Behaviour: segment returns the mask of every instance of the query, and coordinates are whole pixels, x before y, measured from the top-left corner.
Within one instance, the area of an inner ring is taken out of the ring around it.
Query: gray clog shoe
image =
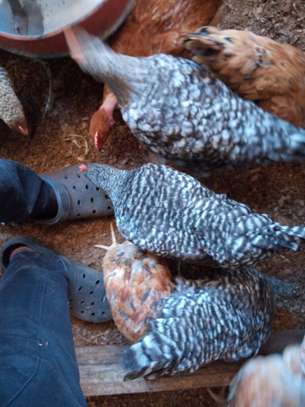
[[[103,273],[71,260],[43,246],[37,241],[29,237],[18,236],[5,241],[0,250],[0,266],[5,271],[9,264],[10,255],[14,249],[23,246],[28,247],[34,251],[52,258],[57,257],[63,265],[65,270],[64,272],[69,284],[69,297],[72,315],[82,320],[95,323],[108,321],[112,319],[110,307],[106,295],[103,277]]]
[[[39,176],[51,186],[57,198],[58,211],[55,217],[47,220],[39,221],[39,223],[50,224],[50,225],[68,220],[72,220],[84,218],[95,218],[105,216],[109,216],[113,214],[113,207],[110,199],[104,191],[94,185],[84,174],[80,172],[78,165],[74,165],[48,175],[46,174]]]

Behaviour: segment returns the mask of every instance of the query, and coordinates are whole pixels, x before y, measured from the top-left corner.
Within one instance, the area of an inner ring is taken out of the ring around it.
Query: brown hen
[[[116,242],[113,228],[111,228],[113,244],[109,247],[99,245],[95,246],[107,250],[106,254],[103,260],[103,270],[106,293],[111,309],[113,319],[119,331],[129,340],[133,342],[136,341],[143,336],[147,329],[147,323],[148,319],[154,317],[157,303],[164,297],[169,295],[175,286],[172,280],[171,272],[163,260],[151,254],[143,252],[130,242],[126,241],[120,244]]]
[[[265,357],[258,357],[247,362],[235,377],[231,385],[228,405],[231,407],[272,406],[295,407],[300,407],[305,405],[305,337],[301,345],[288,346],[284,351],[282,355],[272,355]]]
[[[203,63],[209,66],[216,75],[241,96],[254,101],[262,108],[273,113],[299,127],[305,127],[305,53],[291,45],[278,43],[268,38],[256,35],[248,31],[228,30],[220,30],[214,27],[206,26],[193,33],[186,34],[184,43],[185,48],[191,51],[196,62]]]
[[[111,43],[112,47],[115,51],[133,56],[148,56],[157,53],[162,53],[179,54],[183,53],[183,49],[181,41],[181,34],[186,32],[195,30],[199,26],[203,24],[210,24],[223,0],[137,0],[135,7],[131,14],[123,26],[115,35]],[[91,119],[89,132],[94,139],[96,148],[100,149],[113,123],[112,115],[116,105],[113,101],[114,96],[106,86],[104,92],[104,101],[102,105],[94,114]],[[104,123],[108,119],[108,123]]]

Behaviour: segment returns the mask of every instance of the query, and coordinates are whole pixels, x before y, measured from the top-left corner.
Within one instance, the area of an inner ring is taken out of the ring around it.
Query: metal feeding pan
[[[76,25],[80,25],[92,34],[100,35],[105,38],[115,31],[124,20],[134,5],[134,0],[0,0],[0,48],[24,55],[44,57],[53,57],[67,54],[67,48],[63,32],[64,27]]]

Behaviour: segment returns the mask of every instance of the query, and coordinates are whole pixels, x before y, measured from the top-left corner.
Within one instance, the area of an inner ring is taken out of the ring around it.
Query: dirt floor
[[[68,59],[48,61],[54,86],[54,102],[52,108],[42,121],[42,112],[48,98],[48,80],[43,66],[3,52],[0,55],[0,63],[8,67],[16,81],[16,87],[28,107],[28,111],[36,131],[32,139],[27,139],[9,134],[4,127],[0,127],[0,157],[17,160],[40,172],[48,172],[74,163],[100,161],[123,167],[130,167],[146,161],[144,152],[122,124],[118,124],[109,138],[103,150],[99,153],[94,150],[88,135],[88,125],[89,117],[99,105],[103,88],[89,77],[83,74],[73,62]],[[231,197],[247,204],[257,211],[265,212],[284,224],[305,224],[305,199],[304,190],[305,166],[293,166],[277,165],[272,167],[258,168],[241,172],[227,171],[204,180],[207,186],[217,191],[226,193]],[[299,47],[305,51],[305,7],[304,0],[291,1],[287,0],[226,0],[219,18],[221,27],[247,29]],[[64,254],[100,270],[103,256],[103,251],[94,247],[96,243],[110,244],[109,219],[74,222],[51,227],[35,225],[28,225],[21,227],[1,227],[0,242],[15,234],[26,234],[38,238],[47,245],[60,251]],[[297,299],[281,302],[274,325],[276,329],[299,327],[305,327],[305,275],[304,271],[305,251],[294,254],[283,254],[261,265],[259,269],[289,281],[296,282],[300,293]],[[116,397],[107,397],[101,401],[91,400],[89,407],[114,405],[125,406],[134,405],[134,402],[142,402],[147,405],[170,406],[212,406],[214,402],[204,390],[200,391],[183,391],[173,394],[162,394]],[[124,340],[111,323],[95,325],[74,321],[73,328],[76,345],[113,344],[123,343]]]

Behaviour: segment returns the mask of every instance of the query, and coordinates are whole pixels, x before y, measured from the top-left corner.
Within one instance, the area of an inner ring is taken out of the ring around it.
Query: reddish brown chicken
[[[287,44],[282,44],[265,37],[259,36],[247,31],[229,30],[220,30],[214,27],[206,26],[193,33],[186,34],[184,46],[192,52],[194,61],[208,65],[215,74],[242,97],[255,101],[260,107],[273,113],[299,127],[305,127],[305,53],[298,49]]]
[[[175,287],[170,271],[163,260],[151,254],[144,253],[130,242],[126,241],[120,244],[116,242],[113,228],[112,230],[113,244],[109,247],[99,245],[95,246],[108,250],[103,260],[103,264],[104,282],[108,300],[110,304],[113,319],[119,331],[129,340],[133,342],[136,341],[143,336],[147,329],[147,321],[155,315],[156,308],[155,305],[164,297],[169,295]]]
[[[112,47],[115,51],[133,56],[148,56],[157,53],[161,53],[181,54],[183,51],[181,40],[181,34],[189,31],[193,31],[203,24],[210,24],[223,0],[137,0],[134,10],[129,17],[124,25],[114,37],[112,41]],[[104,101],[100,108],[93,114],[90,124],[90,133],[94,138],[95,146],[100,149],[114,122],[113,117],[113,112],[116,106],[116,100],[114,96],[106,86],[104,92]]]
[[[247,362],[242,368],[232,382],[229,397],[229,407],[236,407],[267,406],[275,406],[300,407],[305,405],[305,337],[301,345],[288,346],[284,351],[282,355],[271,355],[267,357],[258,357]]]

